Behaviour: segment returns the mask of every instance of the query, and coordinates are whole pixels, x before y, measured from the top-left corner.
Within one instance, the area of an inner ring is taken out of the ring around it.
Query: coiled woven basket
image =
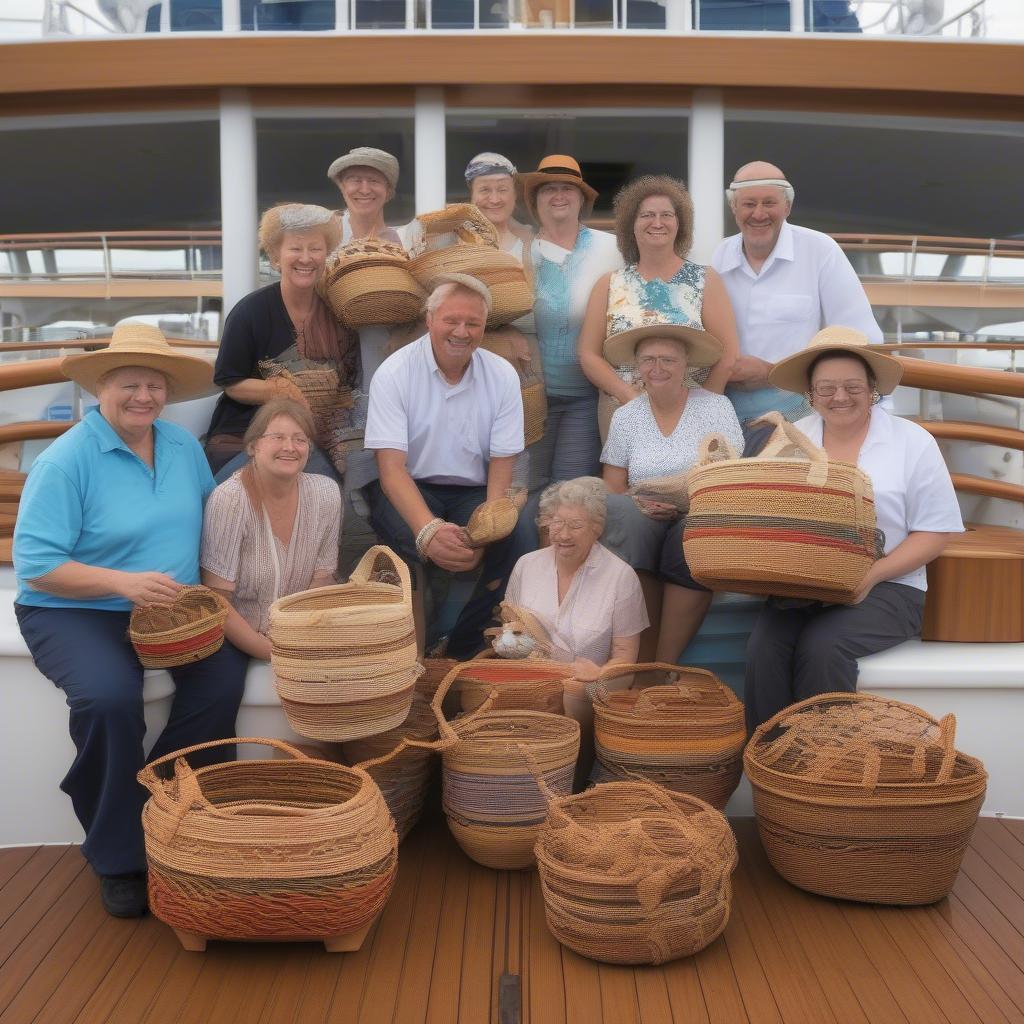
[[[565,681],[572,678],[571,666],[566,663],[536,659],[504,659],[495,657],[492,652],[486,652],[471,661],[459,665],[450,677],[450,684],[458,691],[462,710],[469,712],[478,709],[490,698],[489,710],[529,710],[558,715],[564,712],[563,697]]]
[[[609,667],[599,675],[594,697],[595,753],[609,777],[619,779],[644,778],[674,792],[693,795],[722,810],[739,782],[742,772],[742,755],[746,740],[743,704],[712,672],[657,663]],[[641,689],[608,689],[607,683],[627,673],[653,674],[670,682]]]
[[[219,650],[224,640],[223,625],[228,615],[228,604],[222,597],[205,586],[183,586],[170,604],[158,604],[136,607],[131,613],[129,625],[129,638],[142,665],[151,669],[183,666],[205,658]]]
[[[987,776],[981,761],[955,750],[955,718],[949,714],[939,721],[914,706],[866,694],[834,693],[816,696],[785,709],[756,730],[744,753],[744,765],[753,789],[755,811],[762,843],[774,868],[792,884],[823,895],[858,901],[892,904],[927,904],[943,898],[951,890],[984,800]]]
[[[372,238],[354,240],[338,247],[330,256],[318,286],[319,294],[329,305],[337,319],[350,328],[378,325],[393,325],[413,321],[420,315],[427,295],[411,272],[408,255],[401,245]]]
[[[616,782],[600,785],[575,796],[553,799],[536,844],[536,855],[548,926],[558,941],[581,955],[604,962],[627,964],[657,964],[697,953],[715,940],[728,924],[732,897],[731,874],[737,863],[737,848],[731,829],[721,813],[695,797],[670,793],[647,782]]]
[[[408,715],[415,683],[422,670],[416,659],[417,652],[411,601],[411,583],[407,566],[386,546],[371,547],[353,571],[348,583],[301,592],[279,599],[271,607],[269,632],[276,688],[291,728],[304,737],[332,741],[344,741],[382,732],[400,725]]]
[[[868,570],[881,553],[882,537],[877,530],[871,480],[855,466],[833,461],[790,423],[782,427],[806,458],[737,458],[721,435],[710,435],[702,441],[701,455],[688,480],[690,506],[684,533],[685,559],[695,579],[711,589],[765,595],[804,597],[834,603],[850,603],[858,592]]]
[[[193,746],[154,761],[139,773],[139,781],[152,793],[141,814],[148,864],[149,903],[154,915],[177,930],[183,943],[199,938],[244,939],[323,939],[328,946],[369,926],[387,902],[395,877],[398,839],[379,787],[365,771],[307,757],[292,746],[274,739],[233,738]],[[229,762],[192,770],[184,758],[195,751],[236,743],[263,744],[284,752],[294,760],[253,760]],[[156,769],[173,760],[174,778],[161,778]]]

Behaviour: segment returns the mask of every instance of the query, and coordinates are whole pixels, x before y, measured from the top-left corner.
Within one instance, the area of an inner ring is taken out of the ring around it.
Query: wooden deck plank
[[[305,981],[300,1001],[296,1007],[295,1024],[322,1024],[327,1018],[338,986],[344,955],[314,955],[311,947]]]
[[[193,977],[186,995],[178,1005],[175,1014],[176,1024],[208,1024],[230,1024],[230,1019],[226,1017],[222,1008],[215,1010],[219,1005],[219,999],[223,986],[227,985],[227,995],[237,995],[244,984],[245,964],[231,944],[211,941],[204,952],[183,951],[182,955],[196,959],[198,968]]]
[[[181,1010],[188,1000],[195,985],[207,962],[205,955],[184,950],[170,929],[165,930],[173,941],[174,952],[168,968],[151,999],[145,1014],[128,1020],[138,1020],[146,1024],[177,1024],[181,1014]]]
[[[664,965],[663,969],[674,1021],[684,1024],[709,1024],[710,1019],[694,958],[687,958]]]
[[[1022,847],[1002,824],[992,819],[981,819],[978,823],[971,845],[1001,876],[1020,895],[1024,896],[1024,866],[1021,862]]]
[[[637,1003],[642,1024],[672,1024],[673,1016],[664,974],[659,968],[637,968],[634,973]]]
[[[158,1003],[164,983],[179,955],[184,955],[173,931],[154,919],[145,922],[146,929],[155,931],[156,937],[150,954],[139,968],[131,983],[125,986],[122,994],[107,1018],[110,1024],[144,1021],[150,1009]],[[83,1024],[95,1024],[86,1018]]]
[[[4,887],[11,878],[33,857],[40,851],[47,847],[17,847],[5,849],[0,849],[0,890]]]
[[[427,1024],[455,1024],[458,1018],[459,1006],[458,986],[461,973],[460,959],[452,955],[453,951],[460,950],[465,928],[469,889],[469,877],[466,868],[469,862],[462,850],[454,846],[449,857],[442,904],[443,912],[437,935],[430,982],[426,1018]]]
[[[745,890],[745,884],[740,884],[735,888],[729,923],[724,936],[730,959],[739,984],[745,1008],[752,1024],[782,1024],[783,1020],[774,994],[765,973],[743,911],[744,902],[741,895]],[[734,882],[741,882],[739,878],[734,875]]]
[[[1024,845],[1024,820],[1004,818],[995,819],[1019,844]]]
[[[605,964],[599,964],[599,981],[603,1014],[605,1020],[620,1022],[624,1024],[640,1024],[640,1010],[638,1001],[636,976],[633,967]]]
[[[965,853],[961,867],[961,873],[971,879],[997,908],[1002,916],[1014,929],[1019,937],[1024,938],[1024,898],[1006,880],[975,848],[971,847]]]
[[[562,967],[561,946],[547,928],[539,877],[535,872],[531,878],[529,909],[529,956],[524,966],[528,984],[528,1003],[524,1000],[524,1024],[548,1024],[553,1021],[563,1021],[566,1016],[565,989]]]
[[[562,946],[561,958],[566,1016],[566,1024],[591,1024],[595,1021],[603,1021],[603,1016],[599,970],[598,964]]]
[[[303,992],[306,987],[312,953],[311,946],[292,945],[283,952],[271,986],[263,1006],[245,1022],[240,1020],[239,1024],[279,1024],[297,1020],[302,1001]]]
[[[1000,952],[1018,966],[1024,964],[1024,938],[989,895],[962,869],[954,885],[953,894],[962,902],[988,933],[999,948]],[[1015,1001],[1024,1010],[1024,1001],[1015,995]],[[1019,980],[1024,984],[1024,975],[1018,970]]]
[[[735,976],[724,937],[719,937],[714,943],[696,956],[695,962],[711,1024],[750,1024]]]
[[[71,879],[85,867],[84,861],[77,849],[71,847],[45,846],[36,848],[33,853],[11,876],[0,892],[0,927],[4,925],[22,906],[29,897],[36,894],[38,887],[45,884],[49,889],[55,882],[47,877],[57,866],[63,863],[65,877],[68,871],[73,872],[64,885],[70,884]],[[5,958],[4,952],[0,950],[0,963]]]
[[[501,874],[473,862],[469,867],[468,897],[462,953],[462,963],[458,1020],[460,1024],[480,1024],[491,1019],[494,948],[496,928],[502,923],[496,917],[497,882]]]
[[[329,955],[339,958],[341,962],[330,1008],[324,1019],[324,1024],[338,1024],[342,1022],[357,1021],[361,1001],[363,997],[366,978],[381,929],[379,920],[367,937],[361,949],[349,953]],[[324,958],[329,957],[325,951]]]

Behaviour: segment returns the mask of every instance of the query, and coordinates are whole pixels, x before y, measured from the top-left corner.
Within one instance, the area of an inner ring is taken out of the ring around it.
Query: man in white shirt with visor
[[[884,340],[860,281],[839,245],[827,234],[788,223],[796,191],[778,166],[757,160],[740,167],[725,193],[740,233],[724,239],[715,250],[711,264],[723,279],[736,317],[740,349],[727,392],[743,425],[773,409],[793,422],[810,412],[804,398],[769,386],[767,377],[774,363],[798,351],[825,325],[842,325],[861,331],[873,345]]]

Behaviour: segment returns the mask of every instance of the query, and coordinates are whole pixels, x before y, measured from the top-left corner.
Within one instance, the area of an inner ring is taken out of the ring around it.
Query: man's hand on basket
[[[446,523],[437,529],[426,549],[426,554],[430,561],[450,572],[462,572],[472,570],[478,566],[483,556],[483,549],[472,549],[466,543],[462,527],[450,523]]]

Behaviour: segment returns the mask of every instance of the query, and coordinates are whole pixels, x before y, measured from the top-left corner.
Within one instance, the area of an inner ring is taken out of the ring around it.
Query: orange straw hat
[[[160,371],[167,380],[168,402],[175,402],[198,398],[214,392],[212,363],[203,358],[179,354],[168,342],[162,331],[155,327],[135,321],[126,321],[115,326],[108,348],[90,353],[66,356],[61,363],[61,369],[65,376],[95,396],[100,379],[112,370],[127,367],[144,367]]]
[[[582,216],[586,217],[592,213],[598,192],[584,181],[579,163],[572,157],[565,155],[548,155],[541,160],[536,171],[520,175],[525,204],[534,220],[538,220],[536,206],[536,193],[542,185],[553,182],[562,182],[574,185],[582,192],[584,199]]]
[[[768,383],[774,387],[799,394],[806,392],[809,386],[809,370],[813,362],[825,354],[841,356],[849,354],[860,358],[869,365],[880,394],[887,395],[893,391],[901,379],[903,368],[896,358],[871,349],[868,337],[858,330],[843,326],[826,326],[811,338],[804,349],[779,361],[768,374]]]

